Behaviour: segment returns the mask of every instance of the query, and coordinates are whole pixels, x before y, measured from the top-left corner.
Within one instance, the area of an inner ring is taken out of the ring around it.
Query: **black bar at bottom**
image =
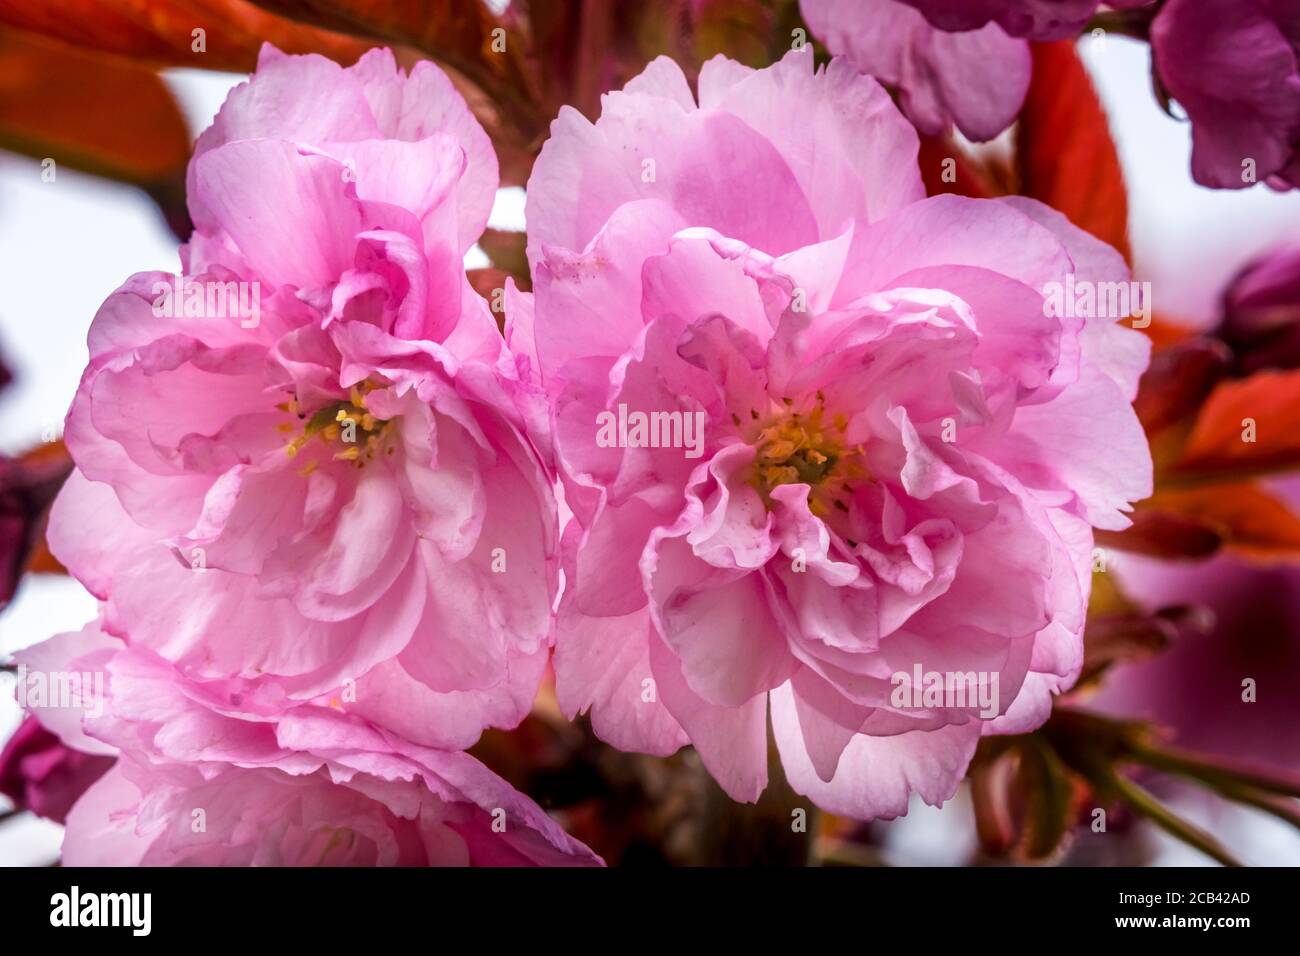
[[[584,946],[621,946],[637,938],[662,945],[714,935],[732,946],[743,935],[765,940],[772,932],[811,932],[824,942],[842,934],[868,941],[877,930],[916,934],[916,939],[1026,939],[1043,932],[1042,940],[1133,936],[1151,939],[1192,934],[1227,942],[1246,932],[1293,929],[1297,921],[1293,871],[1274,869],[1092,869],[1074,868],[721,870],[360,870],[72,869],[0,870],[0,936],[8,943],[39,935],[144,938],[147,893],[147,939],[261,944],[281,938],[298,946],[403,933],[437,947],[475,945],[474,934],[483,934],[482,944],[498,948],[510,934],[534,945],[581,940]]]

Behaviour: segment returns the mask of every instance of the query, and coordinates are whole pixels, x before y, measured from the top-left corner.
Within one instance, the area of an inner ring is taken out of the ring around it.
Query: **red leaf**
[[[946,136],[921,136],[918,158],[927,194],[931,196],[948,193],[975,198],[988,198],[1001,193],[993,185],[986,171]]]
[[[1140,513],[1171,515],[1196,525],[1218,536],[1226,547],[1259,558],[1293,558],[1300,555],[1300,518],[1285,503],[1257,484],[1239,482],[1213,485],[1202,488],[1161,491],[1151,498]]]
[[[1221,382],[1205,402],[1185,446],[1177,471],[1183,472],[1248,475],[1300,465],[1300,369],[1285,371],[1263,371],[1244,379]]]
[[[499,19],[482,0],[333,0],[256,0],[258,6],[276,14],[317,27],[414,47],[457,70],[481,88],[491,93],[520,95],[529,89],[520,60],[519,38],[516,32],[514,43],[510,42],[516,26],[513,16],[510,20]]]
[[[13,0],[0,0],[0,22],[84,49],[115,55],[157,66],[185,66],[250,73],[264,40],[289,53],[318,52],[345,63],[353,62],[368,45],[336,33],[295,24],[261,10],[246,0]],[[204,51],[195,51],[194,29],[204,29]]]
[[[1208,396],[1215,385],[1229,370],[1232,360],[1231,351],[1220,340],[1197,337],[1171,346],[1154,354],[1150,366],[1142,377],[1134,407],[1148,434],[1152,434],[1183,419],[1194,412]]]
[[[1097,530],[1095,537],[1098,546],[1163,558],[1203,558],[1215,553],[1223,544],[1220,532],[1202,521],[1173,512],[1144,507],[1133,514],[1131,527],[1120,531]]]
[[[1033,44],[1033,70],[1030,88],[1020,117],[1017,135],[1017,159],[1022,193],[1042,201],[1064,213],[1072,222],[1115,247],[1128,259],[1130,254],[1127,231],[1128,208],[1121,166],[1102,106],[1072,41]]]
[[[496,304],[505,301],[501,298],[509,275],[500,269],[493,267],[484,268],[472,269],[467,272],[467,277],[471,286],[480,296],[486,300],[492,308],[499,328],[504,332],[505,315],[497,311]]]
[[[158,187],[181,178],[190,152],[190,135],[177,104],[160,78],[150,70],[53,44],[17,31],[0,28],[0,146],[39,159],[52,158],[73,168],[147,187]]]

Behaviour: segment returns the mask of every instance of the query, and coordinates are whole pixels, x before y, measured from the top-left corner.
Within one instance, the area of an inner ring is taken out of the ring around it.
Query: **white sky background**
[[[40,441],[43,430],[58,429],[87,359],[85,335],[91,317],[105,298],[133,272],[178,269],[177,244],[148,199],[136,190],[60,169],[55,184],[42,183],[38,164],[0,153],[0,351],[17,379],[0,397],[0,452],[16,453]],[[1300,192],[1280,195],[1263,186],[1235,192],[1205,190],[1190,181],[1188,127],[1162,114],[1150,93],[1148,48],[1126,39],[1084,40],[1082,48],[1108,110],[1128,180],[1132,238],[1139,278],[1152,281],[1155,311],[1163,315],[1200,324],[1212,319],[1223,283],[1246,261],[1283,239],[1300,240]],[[95,614],[94,600],[70,578],[29,578],[0,620],[0,651],[9,652],[63,630],[77,629]],[[941,814],[921,808],[892,829],[891,846],[903,862],[959,862],[950,852],[969,822],[952,819],[970,811],[962,804]],[[55,859],[61,830],[55,825],[27,819],[6,823],[0,831],[0,865],[40,864]],[[168,75],[195,133],[207,125],[238,76],[184,70]],[[491,224],[512,229],[523,226],[522,191],[503,190]],[[0,693],[0,741],[17,725],[18,711],[6,684]],[[1256,845],[1284,837],[1280,831],[1251,826],[1245,835]],[[1196,862],[1173,847],[1168,862]],[[468,264],[484,265],[481,254],[472,249]]]

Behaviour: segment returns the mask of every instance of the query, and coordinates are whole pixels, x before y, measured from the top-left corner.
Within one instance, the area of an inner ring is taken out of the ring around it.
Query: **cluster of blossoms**
[[[982,0],[799,0],[810,29],[832,50],[899,90],[903,110],[922,132],[935,135],[954,125],[971,140],[990,140],[1012,124],[1024,101],[1031,73],[1030,42],[1074,38],[1101,6],[1132,14],[1150,43],[1156,78],[1167,94],[1179,102],[1193,126],[1192,172],[1197,181],[1213,188],[1241,188],[1263,180],[1280,189],[1300,187],[1300,0],[1106,0]]]
[[[1129,504],[1150,494],[1151,462],[1132,404],[1147,342],[1113,316],[1063,317],[1045,303],[1054,284],[1128,282],[1123,258],[1036,201],[924,197],[915,131],[879,84],[842,58],[819,70],[806,48],[761,71],[718,57],[705,65],[696,88],[664,57],[605,101],[597,123],[563,109],[527,186],[531,294],[507,287],[505,333],[465,277],[462,257],[483,231],[498,183],[492,145],[444,74],[427,62],[404,75],[387,52],[370,52],[352,68],[269,50],[198,141],[187,182],[195,233],[183,251],[184,282],[259,289],[258,318],[160,315],[155,292],[175,277],[137,274],[107,300],[90,328],[90,361],[65,427],[75,467],[50,515],[51,550],[102,603],[99,621],[22,654],[28,672],[106,675],[93,708],[47,704],[34,712],[68,747],[114,762],[67,813],[67,863],[592,864],[600,860],[465,751],[487,727],[512,728],[527,714],[552,657],[560,705],[618,748],[661,755],[692,743],[719,784],[737,800],[754,801],[766,786],[769,721],[790,784],[822,808],[863,819],[903,814],[913,793],[936,805],[952,796],[981,736],[1037,727],[1080,670],[1094,528],[1124,528]],[[992,700],[899,700],[898,673],[988,677]],[[602,420],[699,421],[694,442],[610,440]]]
[[[488,727],[514,727],[528,712],[548,660],[557,583],[556,522],[542,394],[505,348],[490,308],[467,284],[462,257],[483,231],[499,181],[491,143],[445,75],[429,62],[404,75],[388,51],[369,53],[349,70],[321,57],[287,57],[267,48],[254,79],[236,89],[196,145],[186,184],[196,232],[182,252],[187,287],[257,282],[257,322],[221,313],[173,317],[156,299],[173,277],[137,274],[106,301],[89,331],[90,358],[64,433],[77,467],[52,509],[48,537],[52,551],[101,602],[101,620],[79,636],[59,638],[19,660],[34,673],[107,673],[107,697],[63,737],[72,746],[121,756],[69,813],[66,862],[329,863],[593,862],[592,854],[462,750]]]

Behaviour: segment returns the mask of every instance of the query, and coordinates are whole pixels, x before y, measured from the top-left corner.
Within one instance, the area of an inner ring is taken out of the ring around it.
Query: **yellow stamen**
[[[349,399],[317,409],[309,418],[302,413],[296,398],[277,404],[278,409],[308,420],[300,424],[284,423],[275,426],[281,433],[292,433],[300,428],[302,432],[285,445],[286,455],[294,458],[314,436],[327,446],[339,443],[344,437],[344,427],[351,425],[347,436],[349,446],[333,455],[334,460],[352,461],[362,468],[364,463],[360,459],[364,450],[370,459],[391,429],[391,421],[378,418],[364,408],[367,394],[377,386],[364,381],[349,388]],[[319,461],[312,461],[300,472],[307,476],[319,465]],[[394,452],[390,446],[388,453]]]
[[[863,448],[847,446],[845,439],[849,421],[844,414],[836,414],[827,424],[823,396],[819,391],[811,410],[802,404],[796,409],[794,399],[782,398],[768,418],[758,423],[750,438],[756,450],[752,482],[768,501],[773,489],[782,485],[803,483],[809,485],[809,509],[818,517],[826,517],[832,504],[840,511],[848,511],[840,496],[849,489],[850,481],[868,475],[862,461]],[[758,413],[751,410],[751,417],[758,419]]]

